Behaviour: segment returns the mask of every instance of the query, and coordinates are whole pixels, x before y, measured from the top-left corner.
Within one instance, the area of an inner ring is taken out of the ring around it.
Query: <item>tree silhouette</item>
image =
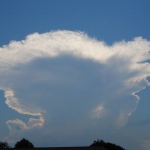
[[[6,141],[4,142],[0,141],[0,149],[9,148],[10,148],[10,147]]]
[[[93,142],[90,146],[102,146],[108,149],[109,150],[126,150],[120,146],[113,143],[111,143],[107,142],[107,143],[102,140],[97,139],[99,140]]]
[[[34,148],[34,146],[31,142],[24,138],[23,139],[19,141],[16,143],[14,148]]]

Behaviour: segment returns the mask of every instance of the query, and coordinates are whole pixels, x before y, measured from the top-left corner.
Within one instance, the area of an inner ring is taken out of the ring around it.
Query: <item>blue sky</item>
[[[1,120],[0,127],[0,139],[8,141],[12,146],[17,141],[24,137],[32,141],[35,146],[72,146],[89,145],[96,139],[101,139],[118,144],[127,149],[148,150],[150,146],[150,118],[149,114],[150,94],[149,82],[150,70],[150,34],[149,30],[150,22],[150,0],[128,0],[124,1],[118,0],[111,1],[105,0],[39,0],[25,1],[13,0],[0,1],[0,16],[1,20],[0,27],[0,95],[1,103],[0,116]]]

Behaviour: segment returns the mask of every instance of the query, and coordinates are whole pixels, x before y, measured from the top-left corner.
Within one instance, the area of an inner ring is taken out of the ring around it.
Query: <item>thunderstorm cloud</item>
[[[140,98],[137,93],[150,85],[147,79],[150,74],[150,66],[149,62],[150,58],[150,41],[146,40],[141,37],[137,37],[130,41],[123,41],[117,42],[110,46],[103,42],[90,37],[83,32],[63,31],[54,31],[42,34],[35,33],[27,36],[25,40],[19,41],[12,41],[7,45],[2,46],[0,49],[0,89],[4,91],[5,103],[12,110],[29,118],[25,121],[19,117],[10,119],[6,121],[6,125],[9,130],[8,139],[13,139],[14,137],[18,137],[24,134],[39,133],[41,138],[53,137],[55,139],[60,140],[78,136],[78,135],[82,136],[88,133],[93,134],[108,128],[116,130],[124,127],[127,123],[129,118],[136,109]]]

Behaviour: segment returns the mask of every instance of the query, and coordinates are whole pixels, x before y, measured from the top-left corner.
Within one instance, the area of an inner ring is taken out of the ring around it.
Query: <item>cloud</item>
[[[150,144],[150,139],[147,139],[143,141],[143,147],[145,150],[149,150]]]
[[[147,60],[150,60],[150,42],[142,37],[138,37],[128,42],[124,41],[118,42],[110,46],[103,42],[89,37],[89,36],[82,32],[64,31],[55,31],[42,34],[35,33],[27,36],[25,40],[19,41],[11,41],[10,44],[0,47],[0,89],[4,91],[6,100],[5,102],[8,107],[21,114],[29,116],[29,118],[27,122],[18,118],[13,120],[8,120],[6,123],[10,131],[11,138],[17,134],[19,137],[20,131],[25,133],[28,129],[32,134],[38,127],[42,136],[55,136],[56,138],[63,137],[74,137],[86,133],[87,131],[92,134],[101,131],[104,127],[112,129],[117,129],[126,125],[129,118],[135,110],[140,99],[137,93],[149,85],[147,78],[150,74],[150,65]],[[94,128],[96,132],[92,133],[93,129]]]
[[[8,106],[9,107],[14,110],[21,114],[25,114],[33,116],[41,116],[40,110],[31,109],[31,106],[30,108],[20,104],[18,100],[14,95],[13,91],[11,90],[5,90],[5,95],[6,101],[5,102]]]
[[[103,104],[99,105],[92,111],[92,114],[94,118],[98,118],[98,119],[102,117],[104,117],[107,112],[105,110],[105,106],[104,108]]]

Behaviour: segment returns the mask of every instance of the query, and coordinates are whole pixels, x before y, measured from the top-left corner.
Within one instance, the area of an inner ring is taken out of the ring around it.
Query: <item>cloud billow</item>
[[[142,37],[135,38],[133,41],[125,41],[117,42],[110,46],[101,41],[88,37],[85,33],[69,31],[54,31],[42,34],[35,33],[27,36],[25,40],[19,41],[13,41],[6,45],[0,48],[0,87],[4,92],[7,106],[17,112],[29,116],[28,122],[26,123],[18,118],[15,120],[8,120],[6,123],[10,131],[10,136],[11,138],[17,134],[27,131],[33,131],[37,128],[43,131],[47,131],[50,135],[73,136],[78,133],[92,128],[93,127],[100,131],[104,126],[110,128],[119,128],[124,126],[127,122],[129,117],[136,109],[139,100],[141,100],[137,93],[150,84],[146,78],[150,75],[150,65],[147,60],[150,60],[150,42]],[[16,126],[20,127],[20,131],[16,131]]]

